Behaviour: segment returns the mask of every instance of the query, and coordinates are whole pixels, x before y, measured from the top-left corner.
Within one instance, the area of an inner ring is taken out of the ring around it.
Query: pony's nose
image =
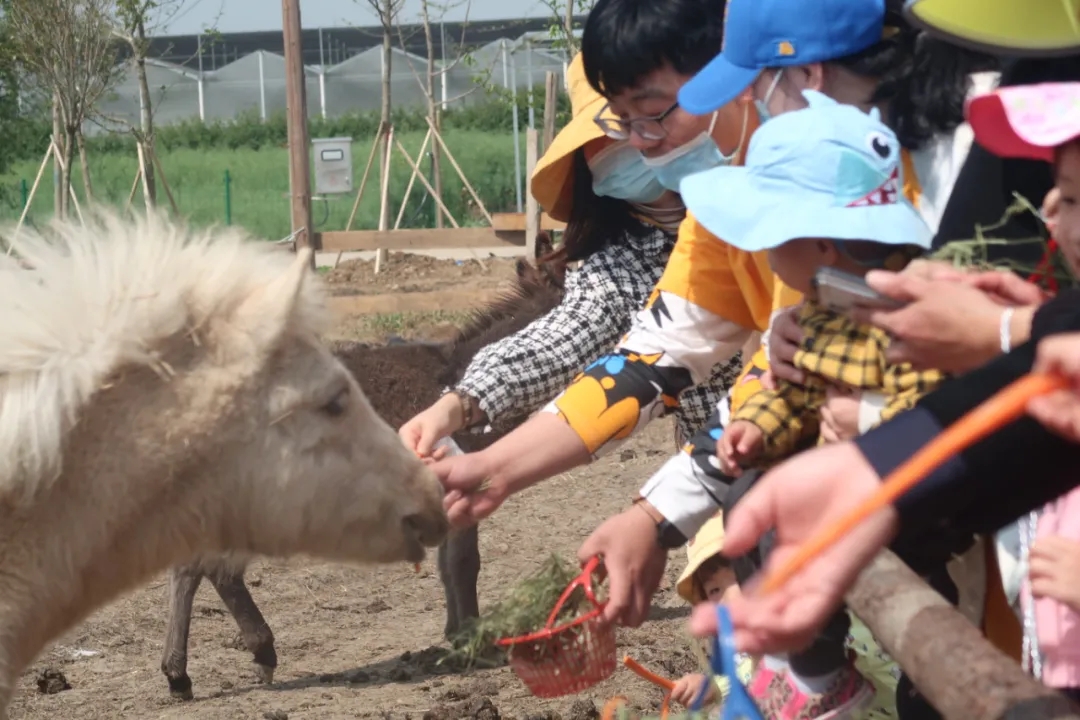
[[[402,521],[404,527],[415,534],[418,540],[426,547],[435,547],[442,543],[449,531],[449,523],[445,512],[441,510],[437,512],[419,513],[406,516]]]

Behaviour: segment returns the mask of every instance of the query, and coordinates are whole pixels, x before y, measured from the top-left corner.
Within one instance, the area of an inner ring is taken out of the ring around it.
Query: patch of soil
[[[390,253],[380,273],[376,274],[374,260],[348,260],[325,273],[324,277],[333,295],[368,295],[392,292],[419,292],[443,289],[479,289],[494,288],[515,277],[516,259],[491,256],[465,260],[440,259],[428,256],[404,253]]]
[[[341,720],[356,718],[419,720],[430,712],[432,718],[590,720],[611,696],[624,695],[631,706],[655,715],[663,693],[621,666],[611,678],[575,697],[544,700],[533,697],[507,665],[467,670],[439,660],[446,656],[444,598],[432,554],[417,574],[410,564],[359,568],[300,559],[256,561],[247,574],[262,581],[251,592],[274,632],[279,663],[273,685],[258,684],[250,668],[251,657],[245,650],[229,647],[237,629],[228,613],[196,612],[192,625],[188,671],[193,683],[194,701],[173,701],[159,666],[164,641],[168,583],[165,576],[103,608],[44,652],[19,680],[10,714],[22,720],[65,720],[162,719],[233,720],[240,719]],[[603,519],[627,507],[635,492],[675,449],[670,420],[657,421],[627,447],[637,451],[621,460],[618,453],[539,485],[510,499],[479,531],[483,567],[478,584],[482,606],[500,600],[513,585],[536,570],[552,551],[571,558],[582,541]],[[627,654],[658,673],[674,678],[695,668],[685,628],[690,609],[674,592],[674,581],[685,564],[685,555],[673,553],[649,622],[639,628],[617,630],[618,658]],[[49,668],[65,675],[72,689],[54,694],[39,693],[37,681]],[[203,583],[196,600],[196,607],[222,608],[210,583]]]

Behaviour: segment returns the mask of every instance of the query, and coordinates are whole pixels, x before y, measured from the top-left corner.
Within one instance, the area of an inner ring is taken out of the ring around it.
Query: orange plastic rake
[[[671,694],[675,686],[675,682],[658,675],[649,670],[628,655],[624,655],[623,664],[630,670],[644,679],[665,690],[660,709],[660,720],[664,720],[669,717],[670,710]]]
[[[778,589],[807,564],[833,545],[856,526],[875,512],[890,504],[957,453],[1021,416],[1031,398],[1067,387],[1067,380],[1056,376],[1029,374],[1006,387],[965,415],[891,473],[876,492],[848,514],[802,545],[788,562],[766,575],[759,591],[766,594]]]
[[[635,674],[659,687],[668,691],[672,690],[675,686],[675,682],[667,679],[656,674],[646,668],[628,655],[623,657],[623,664]]]

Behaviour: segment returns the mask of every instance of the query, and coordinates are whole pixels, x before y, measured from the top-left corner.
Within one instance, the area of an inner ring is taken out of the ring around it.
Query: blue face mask
[[[639,151],[624,141],[611,145],[595,155],[588,163],[593,179],[593,192],[599,196],[610,197],[635,203],[649,203],[658,199],[666,191],[650,167],[645,166],[645,159]]]
[[[754,99],[754,103],[759,117],[759,123],[763,124],[772,119],[773,115],[768,108],[768,103],[777,86],[780,79],[783,73],[782,67],[776,74],[763,100]]]
[[[744,112],[742,136],[736,149],[728,156],[724,156],[712,138],[712,134],[717,118],[716,112],[708,129],[689,142],[675,149],[663,156],[644,159],[644,164],[653,171],[661,184],[666,188],[679,193],[679,187],[683,178],[718,167],[731,165],[737,156],[745,140],[749,109],[748,105]]]

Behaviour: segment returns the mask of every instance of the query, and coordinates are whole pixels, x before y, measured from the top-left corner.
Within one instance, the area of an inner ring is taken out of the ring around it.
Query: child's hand
[[[742,472],[742,464],[752,460],[761,452],[764,442],[764,435],[760,428],[748,421],[736,421],[729,424],[717,444],[717,455],[721,469],[724,473],[732,477],[738,477]]]
[[[1029,553],[1029,576],[1032,593],[1035,597],[1048,597],[1066,604],[1075,610],[1080,611],[1080,543],[1060,536],[1038,537]]]
[[[671,692],[671,700],[686,707],[690,706],[696,698],[702,687],[708,680],[703,674],[693,673],[686,675],[677,681]],[[711,703],[715,695],[715,686],[710,682],[704,700],[705,704]]]

